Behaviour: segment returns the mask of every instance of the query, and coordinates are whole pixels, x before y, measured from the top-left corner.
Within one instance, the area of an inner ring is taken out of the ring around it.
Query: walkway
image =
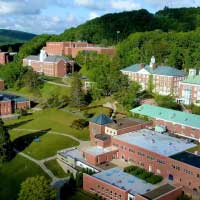
[[[72,86],[64,84],[60,83],[52,82],[53,81],[48,81],[44,80],[44,82],[54,85],[63,87],[67,87],[70,88]]]

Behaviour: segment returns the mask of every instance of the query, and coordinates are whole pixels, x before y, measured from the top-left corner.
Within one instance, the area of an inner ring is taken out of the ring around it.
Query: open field
[[[82,140],[88,140],[89,138],[89,131],[87,127],[81,130],[73,129],[75,128],[70,127],[73,121],[80,118],[80,116],[75,115],[71,113],[56,109],[47,109],[40,111],[36,112],[31,115],[25,116],[17,120],[13,120],[7,121],[5,123],[8,127],[8,128],[12,130],[13,128],[41,130],[45,130],[50,129],[51,131],[55,131],[72,135]]]
[[[8,163],[3,164],[2,168],[1,166],[0,169],[0,199],[3,200],[15,200],[19,191],[21,182],[23,182],[27,177],[39,175],[43,175],[47,177],[47,176],[43,171],[42,169],[32,162],[24,158],[19,155],[17,155],[13,160]]]
[[[58,163],[56,159],[55,159],[53,160],[52,160],[45,162],[45,166],[50,170],[51,170],[54,175],[59,178],[63,178],[69,175],[65,173]]]
[[[11,138],[15,138],[17,137],[17,139],[13,140],[16,148],[30,156],[38,160],[39,160],[56,155],[57,151],[63,149],[68,148],[79,145],[79,143],[71,138],[60,135],[56,135],[49,133],[45,131],[32,132],[28,131],[12,131],[11,134]],[[20,136],[16,137],[19,132],[21,136]],[[36,138],[36,141],[33,140]]]

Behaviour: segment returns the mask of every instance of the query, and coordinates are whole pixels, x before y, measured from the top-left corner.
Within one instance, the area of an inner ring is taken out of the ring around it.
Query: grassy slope
[[[47,177],[47,176],[42,170],[42,169],[30,161],[20,156],[16,156],[13,160],[8,163],[4,164],[3,165],[1,169],[0,167],[0,199],[3,200],[15,200],[19,191],[21,182],[23,182],[27,177],[39,175],[43,175]]]
[[[51,170],[56,177],[63,178],[69,175],[65,173],[56,160],[55,158],[55,160],[51,160],[47,162],[45,162],[46,167]]]
[[[81,139],[85,140],[89,139],[89,133],[88,128],[86,128],[82,130],[77,130],[70,127],[73,120],[77,119],[81,118],[80,117],[70,113],[55,109],[46,109],[41,111],[33,113],[34,114],[23,117],[18,120],[16,120],[6,121],[6,125],[12,125],[16,128],[43,130],[49,129],[49,128],[53,131],[55,131],[69,134]]]

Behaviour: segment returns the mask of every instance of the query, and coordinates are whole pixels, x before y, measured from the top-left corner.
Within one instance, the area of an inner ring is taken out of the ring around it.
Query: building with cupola
[[[186,76],[186,74],[184,71],[176,69],[175,67],[158,65],[156,64],[156,60],[154,56],[152,56],[149,66],[143,63],[141,64],[135,64],[125,68],[120,71],[124,74],[128,76],[130,80],[138,82],[142,87],[143,90],[148,90],[150,85],[152,86],[153,92],[157,93],[161,95],[167,95],[172,94],[170,95],[178,96],[179,92],[179,83],[184,80],[185,80]]]

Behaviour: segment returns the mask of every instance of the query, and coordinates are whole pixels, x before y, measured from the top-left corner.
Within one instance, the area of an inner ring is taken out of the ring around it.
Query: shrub
[[[162,176],[155,175],[154,175],[150,176],[150,177],[146,179],[146,181],[152,184],[155,184],[160,182],[164,179],[163,178]]]
[[[78,129],[82,129],[88,126],[89,124],[89,122],[87,120],[83,119],[76,119],[78,120],[74,120],[71,125],[72,128]]]

